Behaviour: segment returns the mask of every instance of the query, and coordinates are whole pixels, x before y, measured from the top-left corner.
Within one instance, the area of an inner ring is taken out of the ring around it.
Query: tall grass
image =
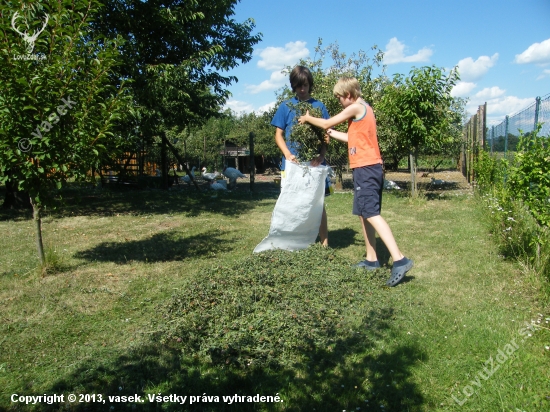
[[[478,194],[487,208],[487,217],[493,234],[503,255],[518,260],[528,272],[534,272],[540,279],[542,292],[549,298],[550,294],[550,229],[548,225],[550,221],[550,161],[550,146],[547,138],[542,138],[535,133],[527,139],[522,135],[519,140],[518,149],[511,161],[496,157],[482,150],[475,164],[477,180]]]

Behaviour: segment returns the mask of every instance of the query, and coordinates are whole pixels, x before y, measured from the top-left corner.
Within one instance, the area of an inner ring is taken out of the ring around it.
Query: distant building
[[[224,149],[219,153],[223,158],[223,164],[229,167],[235,168],[245,174],[250,173],[251,168],[250,155],[250,150],[248,146],[238,146],[229,141],[225,141]],[[267,159],[262,155],[255,155],[254,160],[255,168],[257,173],[263,173],[268,168],[279,167],[273,159]]]
[[[223,157],[223,163],[225,166],[232,167],[244,173],[248,173],[250,169],[250,151],[249,147],[242,146],[238,146],[231,142],[226,141],[224,145],[224,149],[220,153]]]

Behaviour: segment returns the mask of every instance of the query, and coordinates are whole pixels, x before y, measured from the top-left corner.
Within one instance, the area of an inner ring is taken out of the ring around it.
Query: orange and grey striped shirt
[[[383,163],[381,156],[376,133],[376,120],[372,108],[367,104],[360,103],[365,107],[365,113],[360,119],[350,119],[348,123],[348,150],[350,167],[355,168]]]

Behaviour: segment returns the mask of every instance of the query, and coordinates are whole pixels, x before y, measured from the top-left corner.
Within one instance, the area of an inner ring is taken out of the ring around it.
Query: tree
[[[333,88],[339,78],[345,76],[354,77],[359,81],[364,99],[372,105],[375,111],[384,85],[387,81],[385,74],[385,68],[382,64],[383,54],[375,44],[371,49],[374,53],[374,57],[369,57],[366,52],[361,50],[348,56],[340,51],[337,42],[324,48],[320,38],[315,49],[315,55],[313,59],[301,60],[299,64],[306,66],[311,70],[314,80],[314,88],[311,96],[325,104],[330,115],[333,116],[341,111],[342,107],[333,94]],[[326,156],[327,162],[335,168],[340,180],[342,179],[342,170],[348,162],[347,145],[334,141],[328,147]],[[277,106],[283,101],[293,96],[293,93],[288,86],[284,86],[277,94]],[[342,124],[335,127],[338,131],[347,132],[347,124]],[[285,72],[289,74],[293,67],[286,67]],[[375,69],[380,69],[380,73],[375,76]]]
[[[238,0],[151,0],[147,1],[125,0],[106,0],[106,7],[100,19],[93,26],[105,35],[121,35],[126,41],[123,47],[124,64],[119,67],[119,78],[132,78],[133,95],[140,112],[140,130],[146,141],[152,141],[155,136],[161,135],[176,127],[180,132],[186,128],[190,130],[202,124],[211,117],[216,117],[229,95],[227,86],[238,79],[233,76],[224,76],[223,72],[251,59],[254,45],[260,41],[261,35],[251,35],[256,24],[250,19],[240,23],[233,19],[234,7]]]
[[[383,54],[376,45],[371,48],[375,55],[371,58],[363,50],[349,56],[340,52],[337,44],[332,44],[323,49],[321,38],[315,50],[315,58],[299,61],[303,65],[309,67],[312,72],[315,84],[312,96],[324,103],[332,116],[342,110],[338,101],[333,98],[333,88],[339,78],[345,76],[356,77],[360,85],[363,97],[372,107],[376,115],[379,144],[384,159],[390,159],[395,168],[403,156],[412,155],[414,168],[414,158],[420,150],[424,153],[439,153],[456,150],[457,141],[460,137],[462,115],[465,102],[451,98],[450,92],[459,78],[455,68],[447,76],[442,69],[434,67],[413,68],[408,77],[397,73],[391,81],[385,74],[385,68],[382,64]],[[347,147],[343,144],[331,144],[327,153],[327,159],[331,165],[342,166],[347,163]],[[285,86],[277,94],[278,103],[294,95],[289,87]],[[348,124],[340,124],[336,129],[346,133]],[[413,190],[416,186],[413,175]],[[291,68],[287,66],[286,71],[290,72]],[[381,70],[378,74],[374,73],[377,69]],[[328,57],[331,61],[327,68]]]
[[[519,141],[519,137],[513,134],[508,133],[508,137],[507,142],[505,136],[499,136],[491,143],[489,143],[493,146],[488,148],[495,152],[516,151]],[[526,138],[530,137],[528,133],[524,135]]]
[[[194,130],[195,144],[199,146],[197,151],[201,153],[201,157],[203,164],[215,169],[223,168],[220,159],[220,154],[224,148],[224,144],[228,138],[235,121],[230,112],[226,112],[223,117],[212,117],[201,127],[199,127]]]
[[[228,109],[215,117],[211,117],[201,126],[188,129],[177,134],[170,135],[178,139],[177,147],[189,157],[215,168],[222,168],[227,165],[220,164],[220,152],[224,150],[224,143],[229,142],[241,147],[248,147],[250,142],[250,133],[254,132],[254,155],[270,158],[279,156],[280,152],[273,138],[274,134],[273,128],[270,124],[273,113],[269,112],[258,114],[254,112],[237,114]]]
[[[443,139],[439,140],[439,144],[423,147],[420,152],[427,155],[437,155],[455,158],[458,161],[463,143],[463,126],[468,120],[469,116],[466,110],[467,99],[458,97],[453,97],[449,106],[447,129]]]
[[[416,196],[416,182],[415,159],[420,149],[434,151],[439,150],[454,139],[451,129],[456,123],[461,121],[461,114],[451,108],[454,101],[450,93],[459,78],[456,68],[451,70],[447,77],[442,69],[432,66],[431,67],[413,68],[408,77],[398,74],[394,75],[393,82],[385,87],[378,108],[382,115],[380,121],[382,127],[388,128],[390,136],[395,139],[398,150],[409,149],[412,185],[412,193]]]
[[[41,226],[41,214],[44,207],[50,204],[53,194],[70,178],[84,179],[91,166],[118,144],[120,140],[112,132],[113,127],[127,109],[129,96],[124,81],[114,88],[109,80],[120,58],[121,38],[111,39],[93,34],[89,29],[91,20],[101,7],[97,0],[73,0],[64,2],[50,0],[31,4],[7,3],[2,13],[12,16],[17,12],[25,23],[29,32],[48,15],[48,23],[34,45],[35,56],[28,53],[28,48],[6,18],[0,22],[0,121],[0,181],[28,193],[32,204],[38,253],[41,264],[45,264]]]
[[[274,137],[274,129],[271,125],[271,120],[274,114],[273,110],[259,114],[253,113],[243,114],[235,117],[234,125],[227,138],[236,144],[245,146],[249,146],[249,133],[254,132],[254,152],[256,156],[261,156],[272,159],[280,156],[280,151],[275,142]]]

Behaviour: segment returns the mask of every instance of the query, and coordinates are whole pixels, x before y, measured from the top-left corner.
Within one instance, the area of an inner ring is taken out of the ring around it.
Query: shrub
[[[550,223],[550,150],[549,137],[539,137],[538,130],[527,138],[521,133],[516,155],[513,163],[510,168],[510,176],[508,182],[510,190],[518,200],[522,201],[527,206],[534,217],[540,224],[548,227]]]
[[[508,163],[506,159],[497,159],[497,157],[483,150],[480,149],[476,163],[474,165],[474,170],[476,178],[476,183],[479,188],[485,191],[491,188],[497,187],[501,188],[504,184]]]
[[[476,182],[491,212],[490,216],[491,228],[504,255],[516,258],[541,275],[548,283],[550,279],[550,147],[547,137],[539,137],[537,130],[528,137],[520,135],[517,152],[512,162],[508,163],[505,159],[499,159],[481,150],[475,165]]]

